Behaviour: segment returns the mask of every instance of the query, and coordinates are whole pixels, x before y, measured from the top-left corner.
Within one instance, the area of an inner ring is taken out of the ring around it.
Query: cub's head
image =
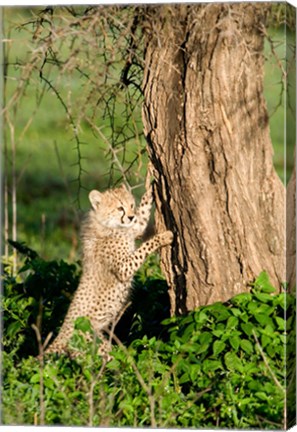
[[[103,193],[93,189],[89,194],[89,198],[96,218],[100,224],[106,227],[115,229],[128,228],[136,223],[135,206],[135,201],[133,196],[124,185],[116,189],[109,190]]]

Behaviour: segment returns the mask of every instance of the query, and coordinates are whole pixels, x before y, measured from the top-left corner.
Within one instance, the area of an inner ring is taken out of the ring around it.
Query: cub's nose
[[[134,215],[130,216],[127,216],[129,220],[129,221],[133,221],[135,217]]]

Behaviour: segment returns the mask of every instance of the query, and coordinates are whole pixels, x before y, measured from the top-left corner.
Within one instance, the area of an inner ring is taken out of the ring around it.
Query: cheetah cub
[[[139,208],[135,210],[135,202],[134,198],[124,185],[116,189],[109,190],[103,193],[93,189],[88,196],[92,207],[87,216],[82,226],[82,233],[83,270],[80,282],[58,336],[45,352],[50,353],[60,353],[68,351],[67,344],[72,334],[76,317],[85,316],[89,318],[96,333],[102,342],[98,353],[108,359],[108,354],[111,348],[110,343],[102,334],[103,329],[114,321],[127,303],[130,291],[133,276],[145,260],[147,256],[161,247],[171,244],[173,237],[172,231],[168,231],[158,234],[135,249],[135,239],[144,233],[149,219],[152,202],[152,188],[147,176],[146,191],[141,200]]]

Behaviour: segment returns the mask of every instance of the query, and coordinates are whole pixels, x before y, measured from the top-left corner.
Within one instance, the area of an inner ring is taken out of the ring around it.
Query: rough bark
[[[296,152],[295,148],[296,138],[296,13],[295,8],[288,4],[286,7],[286,15],[292,16],[291,25],[287,24],[286,34],[290,36],[286,40],[286,71],[287,75],[286,96],[285,101],[286,105],[285,113],[286,129],[291,132],[286,134],[286,179],[289,179],[286,191],[286,280],[288,283],[288,288],[291,293],[296,293],[296,163],[294,163],[293,172],[290,174],[290,168],[292,161],[296,162]]]
[[[286,280],[288,284],[289,291],[295,293],[296,287],[296,171],[295,166],[293,173],[287,186],[286,218]]]
[[[155,168],[156,225],[158,230],[171,229],[175,236],[173,247],[161,251],[162,268],[169,282],[172,314],[178,314],[202,305],[225,300],[248,289],[247,285],[264,269],[269,273],[272,283],[279,287],[285,279],[284,256],[284,188],[274,170],[267,112],[263,91],[263,29],[266,8],[265,4],[218,4],[161,6],[151,11],[147,21],[148,32],[145,57],[143,121],[151,159]]]

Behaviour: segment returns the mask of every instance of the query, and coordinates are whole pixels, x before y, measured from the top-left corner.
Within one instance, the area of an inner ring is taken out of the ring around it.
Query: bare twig
[[[88,426],[92,427],[93,425],[94,409],[94,390],[95,386],[99,381],[104,372],[106,366],[107,360],[108,359],[104,358],[102,360],[102,365],[99,371],[100,372],[92,373],[92,378],[89,391],[89,417]],[[110,331],[106,330],[107,333],[109,333],[109,344],[110,346],[114,335],[114,330],[117,324],[129,306],[130,306],[131,302],[129,302],[129,303],[123,307],[116,319],[113,321],[112,326]],[[96,348],[96,334],[94,334],[94,345]]]
[[[48,335],[44,343],[42,343],[42,340],[40,331],[36,324],[32,324],[32,327],[35,332],[38,344],[39,356],[38,355],[39,360],[40,380],[40,391],[39,395],[40,401],[40,425],[44,425],[45,423],[45,414],[44,393],[44,381],[43,377],[44,361],[44,351],[52,335],[52,333],[48,334]]]
[[[285,82],[287,77],[287,72],[283,64],[276,51],[274,47],[274,42],[270,36],[269,35],[267,30],[264,25],[261,25],[260,30],[263,34],[269,43],[271,51],[282,74],[282,78]]]
[[[145,382],[133,358],[127,349],[120,340],[114,333],[112,337],[118,345],[125,353],[127,357],[131,359],[131,365],[140,384],[143,389],[147,395],[148,397],[150,408],[151,427],[155,428],[157,427],[155,415],[155,398],[152,389],[152,387]]]
[[[253,334],[255,340],[260,353],[265,365],[276,385],[285,395],[285,390],[281,383],[278,380],[271,368],[268,362],[264,352],[261,346],[256,334],[254,330],[252,330]]]
[[[8,242],[9,236],[9,201],[8,180],[8,157],[7,144],[6,137],[4,137],[4,191],[4,195],[3,199],[4,203],[4,254],[6,259],[8,258],[9,252],[9,246]]]
[[[48,86],[55,94],[57,98],[60,102],[64,109],[68,119],[72,127],[73,134],[76,144],[75,148],[77,153],[77,160],[76,164],[78,168],[78,172],[76,180],[78,183],[77,197],[78,207],[81,208],[80,199],[80,192],[82,188],[82,174],[84,170],[81,163],[82,159],[81,148],[80,149],[81,144],[78,133],[76,124],[74,119],[66,103],[57,89],[44,75],[42,68],[40,71],[40,77]]]
[[[16,168],[16,146],[15,131],[15,127],[14,123],[11,119],[8,111],[5,112],[5,118],[9,127],[10,133],[11,148],[12,158],[12,240],[17,242],[17,189]],[[17,269],[17,252],[14,247],[13,254],[13,273],[15,276]]]

